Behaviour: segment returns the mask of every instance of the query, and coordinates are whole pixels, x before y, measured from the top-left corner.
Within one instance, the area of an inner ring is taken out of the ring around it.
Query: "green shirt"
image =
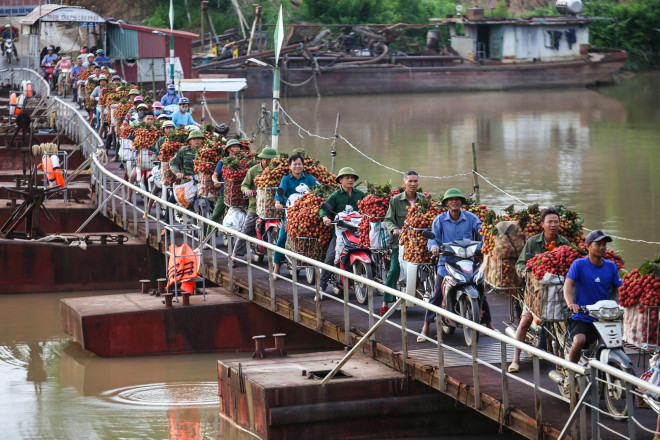
[[[391,245],[393,249],[398,247],[399,237],[391,233],[395,229],[400,229],[403,227],[408,211],[406,207],[413,206],[408,202],[405,191],[391,198],[388,210],[385,219],[385,225],[391,237]],[[415,203],[422,199],[427,199],[421,192],[417,192],[415,198]]]
[[[354,188],[352,190],[350,194],[341,188],[340,188],[331,194],[326,201],[332,207],[332,211],[336,213],[344,211],[347,205],[351,205],[355,211],[358,211],[358,201],[362,200],[365,196],[363,192]],[[319,217],[321,220],[324,216],[328,216],[331,214],[320,208],[319,213]]]
[[[163,143],[167,140],[167,136],[161,136],[163,137],[159,138],[155,145],[149,148],[152,152],[153,151],[155,156],[157,157],[159,154],[160,149]]]
[[[529,238],[525,244],[519,257],[516,263],[516,271],[520,277],[523,277],[526,271],[526,264],[528,260],[537,255],[546,252],[544,236],[544,232],[542,232]],[[563,245],[571,245],[569,241],[561,235],[557,234],[555,241],[556,248]],[[531,257],[527,258],[527,254],[531,254]]]
[[[185,176],[194,175],[194,159],[199,156],[199,151],[195,149],[190,145],[182,147],[170,161],[170,167],[172,171],[176,174],[180,172]]]
[[[257,188],[254,182],[255,178],[263,173],[263,168],[260,163],[259,163],[249,169],[241,185],[241,190],[244,192],[248,190],[256,190]],[[256,197],[250,197],[249,199],[248,212],[255,213],[256,215]]]

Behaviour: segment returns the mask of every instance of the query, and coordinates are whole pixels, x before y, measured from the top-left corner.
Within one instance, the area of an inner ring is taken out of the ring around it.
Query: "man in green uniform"
[[[260,159],[259,163],[249,169],[241,185],[241,189],[244,195],[249,198],[248,213],[240,232],[252,237],[256,236],[255,232],[256,222],[258,218],[256,211],[256,186],[254,180],[257,176],[261,175],[268,166],[272,159],[276,158],[278,154],[276,150],[270,147],[265,147],[257,157]],[[238,238],[232,254],[232,258],[244,255],[246,250],[246,241]]]
[[[358,201],[362,200],[365,196],[363,192],[352,187],[358,178],[353,168],[347,167],[343,167],[339,172],[336,178],[336,182],[340,183],[341,187],[330,195],[326,201],[332,208],[332,210],[335,214],[344,211],[348,205],[352,206],[354,211],[358,211]],[[333,234],[332,239],[328,247],[324,263],[330,265],[334,265],[335,258],[336,234]],[[331,272],[323,270],[321,274],[320,289],[325,292],[331,275]],[[319,216],[325,225],[330,225],[332,221],[329,216],[332,214],[320,208]]]
[[[390,204],[385,219],[385,225],[390,235],[392,251],[391,261],[385,284],[392,289],[396,289],[400,273],[399,256],[399,237],[408,212],[407,207],[411,206],[420,200],[426,198],[422,193],[418,193],[419,179],[418,174],[414,171],[407,171],[404,176],[403,183],[405,191],[395,196],[390,200]],[[387,312],[390,302],[394,302],[397,299],[392,295],[385,293],[383,296],[383,303],[379,313],[381,316]]]
[[[189,145],[182,147],[170,161],[169,164],[172,171],[176,176],[177,179],[181,179],[185,176],[195,175],[194,166],[194,159],[199,156],[199,151],[205,141],[204,135],[198,130],[194,130],[189,133],[187,140]]]
[[[542,232],[529,238],[525,244],[521,253],[516,263],[516,271],[523,280],[527,272],[526,264],[528,260],[537,255],[560,246],[565,245],[570,246],[570,242],[564,237],[557,233],[560,225],[560,218],[559,214],[555,208],[548,208],[543,211],[541,215]],[[524,310],[521,315],[519,324],[516,331],[516,339],[524,343],[526,333],[531,325],[533,317],[528,309],[524,306]],[[514,348],[514,357],[512,362],[508,368],[508,372],[515,373],[519,372],[520,356],[521,349]]]

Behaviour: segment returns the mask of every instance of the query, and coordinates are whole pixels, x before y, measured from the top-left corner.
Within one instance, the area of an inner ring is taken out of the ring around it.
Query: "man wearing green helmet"
[[[445,258],[439,254],[442,244],[466,238],[472,240],[482,240],[479,231],[483,222],[474,214],[460,208],[466,203],[466,199],[460,190],[456,188],[446,190],[441,203],[449,210],[435,217],[432,226],[432,231],[436,238],[428,240],[428,249],[438,260],[437,272],[434,293],[430,303],[442,308],[442,282],[447,273],[445,266]],[[480,322],[494,330],[491,320],[489,306],[484,295],[482,306],[483,315]],[[427,310],[421,334],[428,336],[430,323],[435,319],[436,314]],[[424,338],[418,336],[417,342],[425,342]]]
[[[257,157],[260,159],[258,163],[249,169],[241,185],[241,189],[244,195],[249,198],[248,213],[240,231],[245,234],[252,237],[256,237],[255,228],[258,217],[256,213],[256,189],[255,178],[262,174],[264,170],[268,167],[272,159],[276,158],[278,154],[274,148],[265,147]],[[246,250],[246,241],[242,239],[237,239],[231,258],[244,255]]]
[[[215,187],[219,188],[219,194],[216,200],[213,212],[210,218],[210,220],[221,223],[225,212],[226,206],[224,202],[224,180],[222,176],[223,159],[220,159],[216,165],[212,178]],[[239,140],[235,139],[230,139],[223,148],[230,158],[236,156],[241,152],[241,144]],[[213,228],[209,226],[207,229],[207,234],[210,234]]]
[[[204,144],[205,138],[201,131],[197,130],[193,130],[189,134],[187,138],[189,145],[182,147],[169,162],[170,168],[175,175],[177,179],[181,179],[185,176],[195,175],[194,168],[194,159],[199,156],[199,150],[202,146]]]
[[[355,181],[359,178],[353,168],[347,167],[343,167],[339,172],[336,178],[337,183],[340,183],[341,187],[330,195],[326,202],[331,206],[334,213],[338,213],[344,211],[349,204],[354,211],[358,211],[358,202],[364,198],[365,194],[361,191],[353,188]],[[336,234],[333,234],[332,239],[329,244],[324,262],[325,264],[334,265],[335,258],[336,238]],[[321,274],[320,289],[325,292],[332,273],[323,269]],[[330,218],[330,213],[320,208],[319,216],[325,225],[329,226],[332,221]]]

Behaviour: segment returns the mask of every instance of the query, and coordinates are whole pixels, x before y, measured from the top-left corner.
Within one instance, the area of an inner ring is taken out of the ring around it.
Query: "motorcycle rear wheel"
[[[355,275],[361,276],[370,280],[373,280],[371,265],[366,263],[362,261],[356,260],[353,266],[353,271]],[[355,282],[354,285],[354,291],[356,299],[360,304],[366,304],[368,301],[368,289],[367,285],[363,283]]]
[[[461,300],[459,305],[461,317],[479,324],[481,313],[478,299],[472,298],[466,295]],[[470,347],[474,337],[478,343],[479,336],[479,332],[477,332],[468,327],[463,327],[463,331],[465,342],[468,347]]]
[[[305,270],[305,277],[308,284],[313,284],[315,280],[315,271],[314,267],[306,267]]]

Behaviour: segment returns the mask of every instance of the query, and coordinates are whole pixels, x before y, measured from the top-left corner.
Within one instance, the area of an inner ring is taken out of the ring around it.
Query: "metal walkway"
[[[422,345],[415,342],[426,308],[447,316],[444,311],[406,294],[284,250],[278,250],[314,267],[317,272],[324,269],[343,275],[346,282],[343,299],[319,292],[318,287],[305,284],[297,277],[277,276],[272,273],[272,253],[276,248],[268,243],[269,266],[251,264],[249,247],[244,263],[234,269],[226,255],[232,251],[218,245],[215,235],[203,243],[191,236],[193,248],[203,247],[206,279],[222,285],[259,305],[360,351],[448,395],[499,423],[503,429],[509,429],[531,439],[578,438],[651,438],[657,415],[652,411],[629,405],[631,417],[623,421],[615,421],[607,416],[604,403],[580,379],[580,390],[587,390],[580,402],[561,397],[547,373],[559,365],[581,376],[606,371],[619,378],[630,389],[646,384],[633,375],[608,370],[608,366],[594,360],[584,367],[576,365],[456,316],[451,319],[482,333],[480,342],[466,348],[459,330],[445,341],[429,340]],[[118,164],[102,164],[96,154],[97,148],[102,148],[102,141],[76,109],[57,98],[47,97],[48,110],[56,112],[58,129],[80,143],[81,149],[91,160],[93,196],[101,213],[158,250],[165,250],[161,230],[172,231],[157,213],[142,219],[147,200],[154,197],[118,177]],[[400,298],[401,310],[382,320],[374,312],[381,299],[373,295],[374,289],[386,291]],[[171,210],[183,213],[188,222],[196,224],[201,228],[211,225],[232,236],[255,240],[157,198],[156,202]],[[348,279],[361,281],[369,286],[369,307],[360,306],[348,295]],[[515,345],[530,353],[532,357],[524,360],[519,375],[505,373]],[[494,323],[500,323],[508,314],[508,299],[491,294],[489,298]],[[6,70],[0,73],[0,82],[12,82]],[[129,201],[126,194],[129,188],[133,191]]]

